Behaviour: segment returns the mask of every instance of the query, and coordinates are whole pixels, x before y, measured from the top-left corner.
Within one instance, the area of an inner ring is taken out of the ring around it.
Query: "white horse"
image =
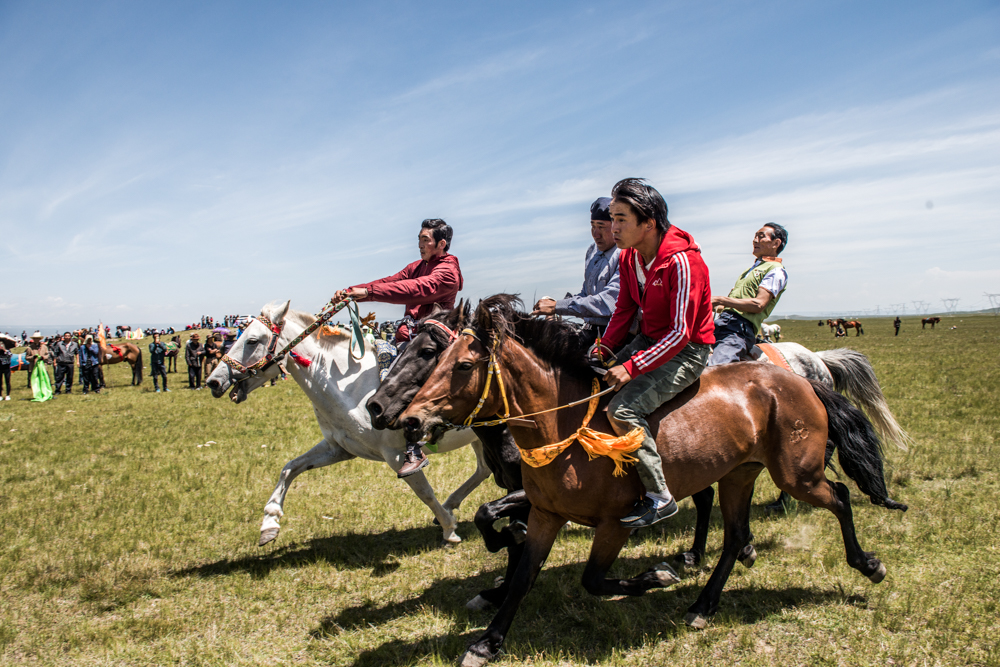
[[[306,453],[287,463],[280,473],[277,485],[265,507],[259,544],[263,545],[275,539],[280,529],[279,520],[283,515],[283,503],[290,484],[303,471],[322,467],[357,457],[386,463],[395,472],[402,468],[405,443],[403,431],[373,430],[365,403],[380,385],[373,353],[366,353],[359,362],[351,356],[349,338],[342,336],[319,337],[315,332],[293,349],[300,358],[309,360],[307,368],[294,360],[287,361],[288,371],[310,399],[323,436],[322,440]],[[468,495],[491,474],[484,459],[481,444],[469,430],[451,432],[440,442],[439,452],[448,452],[471,444],[476,454],[477,467],[472,475],[441,505],[422,470],[403,479],[432,511],[441,527],[445,542],[456,543],[462,541],[455,531],[457,524],[453,512]],[[217,399],[231,387],[230,399],[237,404],[246,400],[247,395],[279,374],[277,363],[253,376],[221,363],[205,381]],[[263,358],[273,335],[269,326],[254,318],[227,355],[247,368]],[[289,309],[290,301],[281,305],[272,303],[262,307],[261,314],[281,330],[274,350],[279,350],[315,321],[315,316]]]
[[[791,370],[804,378],[821,382],[843,394],[856,406],[864,411],[884,441],[895,445],[905,451],[911,440],[892,415],[870,361],[863,353],[847,348],[839,348],[814,352],[797,343],[788,342],[772,344],[774,348],[779,351]],[[751,355],[753,360],[771,363],[770,359],[755,345]]]
[[[780,341],[781,329],[778,324],[771,324],[764,322],[761,327],[761,332],[762,336],[766,342],[778,343]]]

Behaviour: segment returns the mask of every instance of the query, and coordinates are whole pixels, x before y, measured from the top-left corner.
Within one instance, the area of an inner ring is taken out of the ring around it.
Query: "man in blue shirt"
[[[557,300],[545,296],[534,305],[533,315],[557,315],[580,317],[584,322],[583,334],[596,339],[607,325],[615,308],[619,291],[619,281],[618,266],[620,253],[611,231],[610,198],[600,197],[591,206],[591,234],[594,241],[587,250],[583,289],[576,295],[567,293],[565,298]]]
[[[92,335],[88,334],[85,339],[83,344],[79,347],[78,352],[80,371],[80,378],[83,394],[87,394],[90,389],[99,395],[100,387],[97,372],[100,361],[100,348],[94,341]]]

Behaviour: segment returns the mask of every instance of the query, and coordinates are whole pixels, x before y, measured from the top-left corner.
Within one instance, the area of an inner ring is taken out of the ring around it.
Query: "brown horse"
[[[837,320],[841,323],[845,330],[853,328],[856,330],[856,337],[864,334],[861,322],[854,320],[849,321],[843,320]]]
[[[717,567],[684,620],[694,628],[703,628],[717,609],[724,585],[738,559],[751,566],[756,557],[749,528],[749,510],[755,479],[766,467],[777,486],[797,499],[830,510],[840,522],[849,565],[877,584],[887,571],[873,553],[863,551],[856,538],[847,486],[827,479],[823,471],[836,448],[843,471],[877,504],[892,509],[907,509],[886,495],[879,439],[863,413],[827,387],[765,364],[734,364],[708,369],[701,379],[647,419],[658,428],[656,438],[669,488],[679,500],[717,483],[724,522],[724,547]],[[517,298],[499,294],[481,303],[472,324],[442,355],[438,365],[400,419],[412,441],[428,433],[433,437],[470,415],[482,396],[481,414],[503,414],[505,402],[497,381],[487,389],[488,364],[498,370],[511,415],[523,417],[583,399],[583,405],[533,416],[534,426],[522,419],[507,423],[520,449],[533,450],[571,437],[583,421],[594,375],[586,360],[586,345],[564,322],[532,319],[513,310]],[[579,443],[573,443],[540,468],[522,465],[524,487],[532,506],[524,551],[504,603],[482,637],[465,654],[462,665],[481,666],[499,651],[521,601],[530,589],[562,526],[568,521],[597,528],[583,578],[584,588],[596,595],[638,595],[680,580],[665,562],[634,579],[622,580],[604,578],[631,531],[619,523],[643,492],[637,473],[628,465],[625,477],[614,477],[615,462],[603,456],[592,459]],[[603,410],[598,409],[591,424],[597,431],[613,432]]]
[[[143,377],[142,353],[140,348],[134,344],[129,342],[122,342],[118,344],[105,343],[100,346],[100,352],[101,366],[111,365],[123,362],[128,362],[132,369],[132,385],[141,385]]]
[[[931,324],[933,330],[935,327],[936,323],[940,323],[941,319],[940,317],[932,317],[928,318],[924,318],[921,320],[922,324],[922,329],[924,329],[927,323]]]

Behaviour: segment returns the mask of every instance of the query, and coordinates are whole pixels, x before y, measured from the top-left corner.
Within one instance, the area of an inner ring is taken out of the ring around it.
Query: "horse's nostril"
[[[415,417],[409,417],[403,420],[403,425],[405,429],[412,431],[419,430],[421,426],[421,423],[419,419]]]
[[[376,402],[370,400],[367,406],[369,411],[372,416],[378,416],[382,414],[383,410],[381,406]]]

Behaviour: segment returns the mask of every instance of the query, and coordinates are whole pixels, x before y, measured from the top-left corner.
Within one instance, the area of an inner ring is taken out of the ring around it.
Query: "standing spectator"
[[[236,341],[236,334],[231,332],[230,332],[225,335],[225,339],[222,344],[221,350],[222,356],[226,355],[235,343]]]
[[[44,364],[48,360],[49,354],[49,350],[40,331],[36,331],[30,338],[25,354],[28,365],[28,376],[27,387],[31,389],[30,379],[36,364],[40,362]]]
[[[72,334],[68,331],[63,334],[62,340],[57,343],[53,350],[53,361],[55,368],[55,386],[54,395],[61,394],[63,384],[66,383],[66,395],[71,393],[74,375],[74,367],[79,346],[72,339]]]
[[[185,350],[185,358],[188,369],[189,383],[189,388],[201,390],[201,364],[205,353],[200,341],[200,334],[196,332],[191,335]]]
[[[0,343],[0,400],[10,400],[11,384],[11,363],[12,357],[11,353],[4,344]],[[6,396],[2,397],[4,381],[6,384]]]
[[[163,390],[169,393],[170,391],[167,386],[167,380],[165,364],[166,354],[167,350],[166,345],[160,342],[160,333],[153,333],[153,341],[148,347],[150,353],[151,371],[155,392],[159,394],[158,376],[163,378]]]
[[[210,333],[207,338],[204,347],[205,359],[203,375],[206,379],[217,366],[222,356],[221,347],[218,343],[217,334]]]
[[[99,395],[100,391],[100,384],[98,376],[98,370],[100,362],[100,346],[94,342],[92,335],[88,334],[85,339],[83,345],[79,347],[78,351],[80,364],[80,381],[82,385],[83,394],[87,394],[90,389]]]
[[[895,332],[894,336],[898,336],[899,331],[901,326],[901,320],[899,316],[896,316],[894,320],[893,324],[895,331]]]

